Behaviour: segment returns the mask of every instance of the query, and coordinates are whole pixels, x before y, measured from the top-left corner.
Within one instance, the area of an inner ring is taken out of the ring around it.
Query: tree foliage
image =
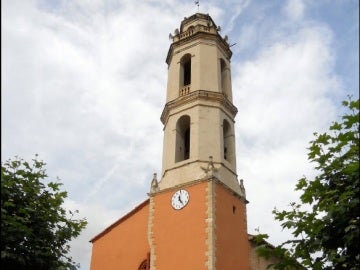
[[[5,161],[1,167],[1,257],[2,265],[7,269],[44,269],[48,270],[57,269],[76,269],[78,265],[75,263],[69,255],[70,249],[68,242],[79,235],[82,229],[84,229],[87,223],[85,219],[75,219],[74,215],[79,211],[73,213],[64,209],[62,205],[68,193],[59,189],[62,184],[58,181],[45,184],[43,182],[47,177],[46,170],[44,169],[45,163],[36,157],[30,163],[18,157]]]
[[[339,122],[334,122],[330,127],[329,132],[321,134],[314,133],[315,139],[310,144],[308,155],[309,160],[315,164],[317,174],[311,181],[305,177],[298,180],[295,190],[301,191],[300,203],[291,202],[289,210],[274,210],[275,219],[281,222],[282,227],[290,230],[295,238],[285,242],[274,249],[266,248],[263,244],[258,251],[261,256],[276,256],[283,259],[277,264],[272,266],[276,269],[287,269],[300,264],[309,269],[330,269],[345,270],[360,269],[360,241],[359,237],[360,223],[360,215],[359,200],[360,196],[359,177],[359,100],[354,101],[350,98],[342,103],[346,111]],[[264,234],[259,234],[256,239],[260,242],[268,236]]]

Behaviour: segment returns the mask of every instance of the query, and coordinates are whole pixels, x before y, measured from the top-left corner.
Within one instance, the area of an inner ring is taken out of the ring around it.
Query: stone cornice
[[[180,163],[180,164],[169,169],[165,170],[162,176],[162,179],[166,174],[167,172],[178,169],[178,168],[185,167],[191,164],[196,163],[207,163],[210,161],[206,160],[197,159],[195,160],[189,160],[191,161],[186,160],[178,163]],[[237,177],[237,176],[236,172],[232,170],[229,166],[222,162],[213,162],[214,164],[219,165],[223,167],[229,171],[230,172]]]
[[[197,179],[184,183],[176,185],[171,187],[165,188],[155,192],[150,192],[146,194],[150,197],[150,198],[163,193],[171,192],[184,188],[196,185],[200,183],[207,182],[211,181],[213,178],[209,177],[207,178]]]
[[[211,20],[211,24],[214,28],[218,28],[217,27],[215,23],[209,14],[199,13],[199,12],[194,14],[189,17],[185,17],[183,21],[182,21],[180,26],[180,30],[182,33],[185,25],[190,23],[199,19],[204,19],[209,21],[210,22]]]
[[[188,187],[196,185],[200,183],[211,182],[211,181],[220,185],[223,187],[234,196],[244,201],[246,204],[250,202],[242,195],[236,192],[216,177],[214,176],[204,177],[206,178],[196,179],[188,182],[177,185],[171,187],[165,188],[155,192],[150,192],[146,194],[151,198],[159,194],[176,191],[177,190]]]
[[[186,44],[194,41],[198,39],[214,40],[220,47],[225,53],[229,60],[232,56],[232,52],[227,41],[218,34],[217,31],[210,31],[213,29],[211,28],[199,25],[183,33],[181,33],[174,37],[174,42],[170,46],[166,59],[166,62],[169,66],[173,54],[175,49]]]
[[[217,102],[225,108],[231,115],[234,119],[237,113],[237,109],[222,93],[204,90],[200,90],[191,92],[174,100],[167,103],[164,108],[160,118],[164,126],[169,116],[171,110],[183,105],[196,101],[213,101]]]

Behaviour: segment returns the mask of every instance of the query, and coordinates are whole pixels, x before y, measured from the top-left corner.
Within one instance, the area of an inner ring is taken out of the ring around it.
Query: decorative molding
[[[189,43],[197,39],[203,39],[212,40],[216,41],[216,42],[223,51],[229,61],[232,55],[232,51],[230,49],[229,45],[216,31],[214,32],[208,31],[210,30],[206,27],[201,25],[198,25],[198,27],[194,27],[194,30],[187,33],[180,33],[174,37],[173,38],[174,41],[170,46],[166,59],[166,63],[169,65],[171,61],[173,54],[173,53],[177,47],[183,46],[184,44]]]
[[[242,193],[242,195],[246,200],[246,192],[245,187],[243,183],[244,180],[242,179],[240,179],[240,184],[239,182],[240,189]]]
[[[203,43],[204,42],[199,41],[195,43],[193,43],[187,46],[177,50],[173,52],[173,55],[180,53],[189,49]],[[191,55],[191,57],[195,57],[195,55]],[[180,64],[180,60],[179,62],[176,63],[179,64]],[[213,46],[215,46],[214,43]]]
[[[180,25],[180,30],[182,33],[185,26],[186,25],[194,21],[201,19],[205,20],[211,23],[210,25],[214,27],[213,28],[217,29],[218,28],[213,20],[209,14],[206,14],[197,12],[189,17],[184,17],[184,18]]]
[[[200,178],[202,179],[197,179],[184,183],[180,184],[167,188],[162,189],[158,191],[155,193],[150,193],[146,194],[151,198],[154,197],[154,196],[159,194],[168,192],[191,186],[196,185],[202,182],[206,182],[211,180],[211,178]]]
[[[154,172],[153,177],[151,184],[150,193],[153,193],[158,191],[159,189],[157,178],[157,173],[155,173]]]
[[[167,103],[164,108],[160,118],[164,126],[170,114],[170,111],[185,104],[188,104],[192,102],[199,101],[213,101],[217,102],[226,109],[230,113],[232,118],[236,118],[235,117],[238,111],[236,107],[225,97],[223,93],[205,90],[197,90],[186,95],[178,97],[174,100]]]
[[[206,176],[211,177],[215,176],[214,175],[218,170],[219,169],[214,166],[213,157],[213,156],[209,156],[208,166],[206,167],[202,167],[201,165],[201,169],[205,172]]]
[[[169,169],[165,170],[162,176],[162,178],[164,178],[167,172],[172,171],[172,170],[187,166],[190,164],[195,163],[199,163],[197,162],[203,163],[207,163],[210,161],[206,160],[202,160],[198,159],[197,160],[187,161],[188,162],[183,161],[177,162],[180,163],[180,164]],[[228,166],[225,163],[221,162],[213,162],[213,164],[217,164],[220,165],[225,168],[230,172],[236,177],[237,177],[237,175],[235,171],[233,170]]]
[[[233,123],[235,123],[235,121],[232,117],[228,111],[224,110],[224,108],[222,107],[217,106],[213,105],[205,104],[194,104],[192,105],[187,107],[183,109],[179,110],[174,113],[169,113],[168,117],[167,118],[165,123],[164,124],[164,130],[169,118],[174,115],[183,113],[184,111],[188,111],[188,110],[193,108],[196,107],[201,107],[201,106],[205,107],[216,108],[220,109],[223,113],[229,117],[229,119],[227,119]]]

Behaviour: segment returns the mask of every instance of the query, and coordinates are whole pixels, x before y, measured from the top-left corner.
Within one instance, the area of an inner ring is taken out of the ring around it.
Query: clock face
[[[173,195],[171,201],[172,207],[177,210],[181,209],[186,206],[189,200],[189,193],[185,190],[177,190]]]

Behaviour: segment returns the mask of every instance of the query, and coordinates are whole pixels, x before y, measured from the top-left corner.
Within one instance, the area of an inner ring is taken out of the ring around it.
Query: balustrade
[[[180,88],[179,92],[179,96],[181,96],[186,95],[190,93],[190,88],[191,86],[189,85],[187,85],[185,86],[181,88]]]

